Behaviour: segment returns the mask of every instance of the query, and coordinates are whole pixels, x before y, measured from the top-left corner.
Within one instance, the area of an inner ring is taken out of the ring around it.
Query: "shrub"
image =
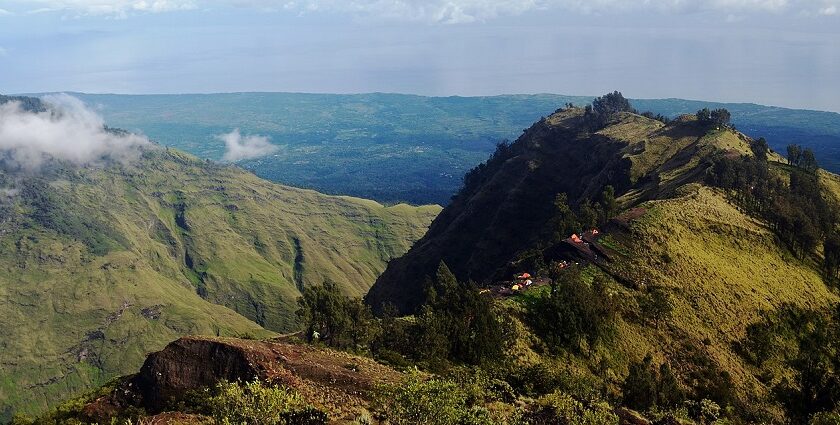
[[[282,387],[266,385],[257,380],[243,384],[227,382],[218,383],[215,390],[215,395],[208,400],[213,418],[220,424],[325,424],[327,420],[326,414],[315,409],[308,405],[296,392]]]
[[[834,412],[821,412],[812,416],[808,423],[810,425],[840,425],[840,413]]]
[[[562,392],[554,392],[554,393],[541,397],[528,413],[526,413],[520,421],[524,423],[578,425],[615,425],[619,424],[619,418],[613,413],[610,405],[604,402],[592,402],[587,405]]]
[[[449,425],[490,424],[489,417],[486,410],[478,405],[469,405],[468,396],[461,386],[450,380],[444,379],[424,379],[416,369],[411,369],[402,385],[387,385],[380,387],[377,391],[374,403],[376,410],[392,424],[397,425],[419,424],[436,425]]]

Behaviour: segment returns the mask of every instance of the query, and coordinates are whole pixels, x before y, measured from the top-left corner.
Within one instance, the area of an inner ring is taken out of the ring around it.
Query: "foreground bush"
[[[481,406],[469,404],[467,391],[453,381],[444,379],[424,379],[418,371],[411,370],[402,385],[389,385],[381,387],[377,394],[375,402],[376,410],[393,425],[423,424],[428,425],[454,425],[491,424],[490,420],[486,410]]]
[[[324,424],[328,421],[326,414],[311,407],[294,391],[282,387],[266,385],[258,381],[254,381],[245,384],[222,382],[217,385],[215,395],[208,400],[212,415],[218,424],[294,424],[309,425]]]
[[[556,392],[540,398],[533,409],[520,419],[520,423],[527,424],[555,424],[578,425],[618,425],[619,419],[613,412],[609,404],[602,402],[594,402],[586,405],[566,394],[561,392]]]

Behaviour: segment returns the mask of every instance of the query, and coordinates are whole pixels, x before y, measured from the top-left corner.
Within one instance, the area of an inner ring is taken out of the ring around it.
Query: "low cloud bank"
[[[101,117],[78,99],[68,95],[45,96],[42,100],[48,106],[45,112],[33,112],[24,110],[19,102],[13,101],[0,105],[0,163],[13,170],[36,171],[51,159],[65,160],[80,166],[100,164],[110,160],[124,162],[138,157],[143,147],[151,145],[148,139],[134,134],[107,130]]]
[[[221,160],[231,162],[262,157],[273,153],[277,151],[278,147],[270,143],[269,138],[265,136],[253,135],[247,135],[243,136],[238,128],[229,133],[217,135],[217,139],[225,142],[226,147],[226,151]]]

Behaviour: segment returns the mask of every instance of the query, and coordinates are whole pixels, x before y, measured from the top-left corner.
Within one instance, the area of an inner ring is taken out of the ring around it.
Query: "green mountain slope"
[[[156,148],[146,151],[138,162],[101,168],[81,168],[54,163],[37,175],[0,174],[0,295],[0,409],[7,418],[14,408],[32,412],[113,377],[136,370],[148,352],[159,349],[178,336],[189,334],[263,336],[297,329],[296,300],[302,287],[332,280],[348,295],[363,295],[390,258],[402,254],[421,236],[440,207],[383,206],[375,202],[346,197],[334,197],[270,183],[240,169],[212,164],[176,151]]]
[[[551,274],[547,265],[563,260],[580,263],[584,284],[592,285],[597,278],[617,313],[614,330],[596,346],[582,352],[573,344],[559,357],[608,391],[618,391],[629,370],[650,353],[654,365],[668,363],[681,386],[698,399],[707,398],[736,409],[738,417],[762,421],[781,421],[785,414],[777,396],[780,382],[793,376],[793,369],[778,362],[758,365],[748,350],[748,328],[764,321],[773,312],[795,309],[807,312],[831,311],[840,299],[823,268],[822,233],[809,233],[807,218],[797,218],[792,231],[798,243],[815,237],[808,251],[792,247],[778,227],[787,213],[785,189],[777,189],[771,200],[743,200],[744,193],[712,186],[708,177],[719,160],[743,161],[766,171],[775,184],[793,186],[792,180],[814,179],[825,203],[805,206],[802,211],[838,204],[838,177],[822,170],[815,174],[789,166],[779,155],[769,151],[766,163],[755,159],[755,142],[737,131],[701,124],[691,115],[667,124],[625,111],[614,115],[604,126],[592,129],[582,108],[566,108],[535,124],[510,146],[501,148],[486,163],[467,175],[465,188],[439,215],[428,232],[405,256],[392,261],[367,296],[367,302],[374,307],[391,302],[409,314],[425,302],[425,282],[442,260],[461,281],[473,280],[486,287],[527,270],[541,278]],[[546,361],[545,347],[532,342],[545,336],[530,328],[515,343],[517,362]],[[585,254],[589,248],[564,238],[591,228],[584,218],[592,209],[602,217],[596,255]],[[537,290],[502,301],[511,316],[530,324],[538,319],[522,310],[541,292]],[[579,220],[568,230],[563,220],[569,217],[556,202],[562,192]],[[749,202],[760,202],[779,216],[774,223],[750,209]],[[651,306],[653,294],[664,294],[670,306],[666,315]],[[604,189],[608,185],[614,189],[615,201],[612,213]],[[773,342],[791,344],[788,334],[779,334]],[[746,188],[760,196],[757,184]]]

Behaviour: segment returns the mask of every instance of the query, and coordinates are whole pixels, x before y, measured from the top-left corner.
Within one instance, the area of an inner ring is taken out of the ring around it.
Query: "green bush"
[[[610,405],[602,401],[591,402],[586,405],[566,394],[558,391],[540,398],[532,409],[521,417],[520,422],[528,424],[544,424],[585,425],[615,425],[619,424],[619,418],[614,414]]]
[[[254,381],[243,384],[227,382],[221,382],[217,384],[215,394],[208,400],[211,410],[211,414],[218,424],[229,424],[233,425],[244,424],[323,424],[327,421],[326,414],[311,407],[294,391],[278,386],[265,385],[259,381]]]
[[[376,395],[374,405],[377,411],[392,424],[397,425],[421,424],[432,425],[450,425],[491,424],[487,410],[479,405],[470,405],[468,395],[464,389],[454,381],[445,379],[424,379],[417,370],[413,369],[408,374],[404,382],[400,385],[386,385],[379,388]]]
[[[822,412],[816,414],[812,416],[809,422],[808,421],[809,425],[840,425],[840,413],[834,412]]]

